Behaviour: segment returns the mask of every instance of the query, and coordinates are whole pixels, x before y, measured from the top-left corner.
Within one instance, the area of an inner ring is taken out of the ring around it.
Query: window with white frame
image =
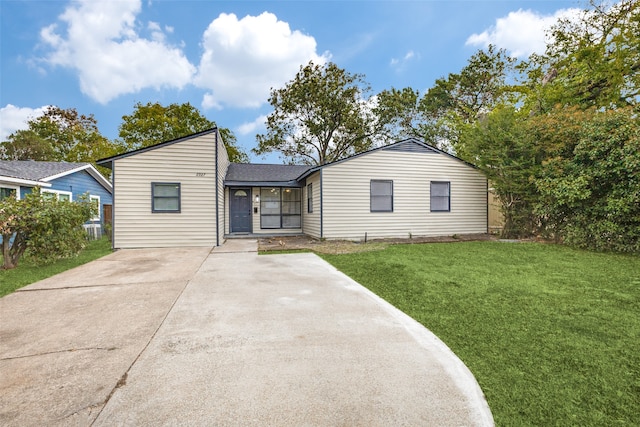
[[[393,212],[393,180],[370,180],[370,212]]]
[[[181,213],[181,183],[168,183],[156,182],[151,184],[152,186],[152,213]]]
[[[42,197],[50,199],[55,199],[61,201],[72,201],[72,193],[68,191],[54,190],[47,189],[43,189],[41,192]]]
[[[94,206],[95,212],[95,216],[90,219],[90,221],[100,221],[101,217],[100,206],[101,208],[100,200],[100,196],[94,195],[89,195],[89,197],[90,203]]]
[[[19,199],[19,189],[18,187],[14,187],[4,186],[4,185],[0,187],[0,200],[2,200],[8,197],[15,197]]]
[[[430,210],[433,212],[450,212],[450,182],[440,182],[432,181],[430,187]]]

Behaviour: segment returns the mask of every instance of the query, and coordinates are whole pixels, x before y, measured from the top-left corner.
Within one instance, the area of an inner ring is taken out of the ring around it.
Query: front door
[[[252,233],[252,213],[251,188],[230,188],[230,233]]]

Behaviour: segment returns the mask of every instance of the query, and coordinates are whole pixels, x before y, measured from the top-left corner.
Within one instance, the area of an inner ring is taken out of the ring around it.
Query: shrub
[[[85,196],[81,196],[77,202],[59,201],[55,199],[41,197],[39,188],[19,201],[11,196],[0,201],[0,232],[2,239],[3,269],[11,269],[16,267],[20,259],[26,252],[38,262],[48,263],[61,258],[73,256],[85,247],[87,241],[86,234],[82,226],[87,221],[95,214],[95,208]]]

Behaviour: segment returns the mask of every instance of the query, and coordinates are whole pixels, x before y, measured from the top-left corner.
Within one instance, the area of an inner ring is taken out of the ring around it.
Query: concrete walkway
[[[82,267],[38,283],[0,300],[0,425],[129,425],[356,426],[493,425],[491,415],[475,379],[462,363],[430,332],[312,254],[257,255],[255,240],[231,240],[212,251],[195,249],[120,251]]]

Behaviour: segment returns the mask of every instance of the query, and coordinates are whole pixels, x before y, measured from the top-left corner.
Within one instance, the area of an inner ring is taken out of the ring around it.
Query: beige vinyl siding
[[[321,203],[320,205],[321,185],[320,172],[316,172],[308,177],[303,192],[302,220],[304,233],[316,238],[321,238]],[[307,207],[307,190],[309,184],[312,184],[313,190],[313,212],[308,214]]]
[[[467,164],[444,154],[378,150],[346,161],[325,167],[322,176],[323,237],[330,239],[346,239],[359,240],[375,238],[422,236],[432,236],[487,232],[487,182],[482,174]],[[370,212],[370,180],[393,180],[393,212]],[[430,212],[430,181],[450,182],[450,212]]]
[[[218,234],[218,242],[221,246],[224,241],[225,230],[227,226],[227,216],[225,213],[227,204],[225,198],[226,190],[225,192],[224,182],[230,162],[228,156],[224,143],[218,131],[215,132],[217,142],[218,168],[217,190],[218,194],[218,226],[217,230]]]
[[[216,132],[115,160],[114,169],[114,187],[117,195],[114,205],[114,248],[197,246],[212,246],[216,245],[215,187],[215,156]],[[152,213],[151,186],[153,182],[181,183],[181,213]]]

